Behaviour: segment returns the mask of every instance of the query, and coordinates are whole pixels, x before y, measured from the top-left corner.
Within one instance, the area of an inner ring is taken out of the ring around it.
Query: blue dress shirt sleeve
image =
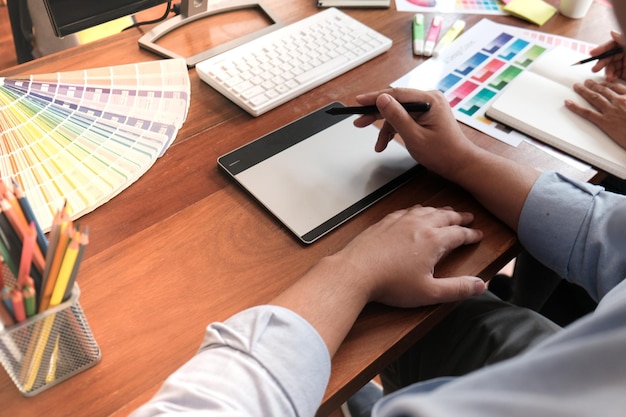
[[[607,192],[602,187],[570,180],[557,173],[544,173],[538,180],[529,194],[520,217],[518,232],[521,243],[534,257],[564,278],[580,285],[597,301],[624,279],[626,268],[626,256],[623,256],[626,245],[626,200],[624,196]]]

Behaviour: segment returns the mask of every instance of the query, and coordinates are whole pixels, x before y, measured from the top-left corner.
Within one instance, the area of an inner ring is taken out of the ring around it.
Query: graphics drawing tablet
[[[356,116],[345,115],[337,116],[330,115],[325,111],[332,107],[344,106],[340,103],[333,103],[218,158],[218,166],[230,176],[304,243],[310,244],[373,204],[408,180],[418,165],[402,145],[392,140],[384,152],[376,153],[374,148],[379,130],[373,126],[358,128],[352,124]]]

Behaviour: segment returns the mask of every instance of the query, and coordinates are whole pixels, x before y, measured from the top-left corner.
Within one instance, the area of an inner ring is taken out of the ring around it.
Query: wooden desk
[[[354,105],[354,94],[384,87],[419,64],[422,59],[412,56],[410,38],[411,14],[390,10],[350,10],[346,12],[393,39],[393,49],[360,67],[260,117],[253,118],[199,80],[194,71],[190,71],[192,99],[189,115],[174,144],[141,179],[109,202],[80,220],[89,225],[91,241],[79,277],[82,294],[80,301],[104,357],[98,365],[32,398],[22,397],[4,372],[0,372],[0,401],[3,415],[15,417],[40,415],[69,416],[124,416],[151,397],[166,377],[196,353],[207,323],[221,320],[246,307],[267,302],[323,256],[335,252],[366,227],[393,210],[416,204],[448,205],[476,213],[475,225],[486,233],[482,243],[460,249],[439,265],[439,274],[476,274],[488,279],[516,254],[516,237],[461,190],[426,171],[381,202],[311,246],[304,247],[217,169],[217,157],[335,100]],[[374,305],[367,307],[333,361],[332,378],[318,415],[328,415],[355,391],[432,327],[451,306],[400,310]],[[129,31],[103,41],[79,47],[4,71],[3,76],[79,69],[158,59],[137,47],[138,31]],[[526,143],[515,149],[463,125],[469,137],[488,150],[546,169],[556,169],[585,181],[594,177],[594,170],[581,171]],[[600,43],[608,37],[609,28],[616,28],[610,9],[595,3],[586,19],[577,22],[558,16],[540,29]],[[313,1],[267,0],[268,4],[287,24],[316,12]],[[511,25],[525,25],[520,21],[506,16],[493,19]],[[480,16],[463,16],[471,26]]]

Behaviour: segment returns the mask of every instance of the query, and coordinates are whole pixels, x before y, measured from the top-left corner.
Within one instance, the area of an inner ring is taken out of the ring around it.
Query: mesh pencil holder
[[[75,284],[70,299],[59,305],[49,309],[26,320],[0,331],[0,361],[7,372],[21,393],[26,396],[33,396],[97,364],[101,357],[101,352],[94,338],[78,301],[80,293],[79,287]]]

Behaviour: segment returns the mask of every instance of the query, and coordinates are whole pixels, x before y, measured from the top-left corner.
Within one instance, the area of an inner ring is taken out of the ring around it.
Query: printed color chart
[[[182,58],[111,67],[10,78],[0,78],[0,176],[6,180],[15,180],[28,196],[36,216],[45,231],[50,228],[54,214],[67,202],[67,210],[76,218],[94,209],[116,195],[144,174],[172,143],[187,114],[190,96],[189,76],[185,62]]]
[[[481,14],[502,15],[507,14],[500,9],[505,5],[502,1],[498,0],[396,0],[396,7],[398,11],[404,11],[428,13],[450,13],[473,14]]]
[[[515,147],[525,139],[524,135],[485,117],[485,112],[491,102],[518,75],[529,68],[537,58],[553,46],[560,45],[567,45],[580,52],[588,52],[592,45],[566,38],[548,35],[498,24],[484,18],[454,42],[444,54],[436,59],[430,59],[391,85],[395,87],[409,87],[427,90],[436,89],[442,92],[448,101],[457,120],[464,123]]]

